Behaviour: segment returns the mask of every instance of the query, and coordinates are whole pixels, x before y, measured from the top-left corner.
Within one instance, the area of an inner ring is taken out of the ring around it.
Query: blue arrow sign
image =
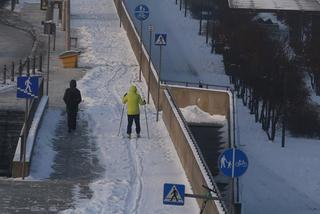
[[[156,33],[155,36],[155,45],[163,46],[167,45],[167,34],[165,33]]]
[[[39,76],[20,76],[22,77],[17,77],[17,98],[27,98],[25,99],[32,98],[36,98],[38,97],[39,85]]]
[[[138,5],[135,9],[134,14],[137,19],[141,21],[142,21],[146,20],[149,16],[149,8],[145,5],[142,4]]]
[[[238,177],[244,174],[246,171],[248,167],[248,159],[245,153],[238,149],[227,149],[220,155],[218,164],[219,166],[220,171],[225,175],[231,177]]]
[[[177,205],[181,206],[184,205],[185,189],[185,185],[179,184],[170,184],[166,183],[164,184],[163,199],[163,204],[172,205]]]

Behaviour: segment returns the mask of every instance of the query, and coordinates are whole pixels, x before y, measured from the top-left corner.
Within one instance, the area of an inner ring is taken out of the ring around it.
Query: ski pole
[[[148,139],[150,139],[148,126],[148,122],[146,108],[146,104],[144,107],[145,111],[146,125],[147,129]]]
[[[122,123],[123,116],[124,110],[125,105],[123,105],[122,110],[120,123],[117,136],[119,136]]]

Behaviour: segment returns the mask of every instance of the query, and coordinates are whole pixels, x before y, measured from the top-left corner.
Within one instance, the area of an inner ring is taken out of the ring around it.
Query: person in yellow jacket
[[[131,136],[133,120],[135,121],[136,131],[137,137],[140,137],[140,130],[141,132],[140,123],[140,113],[139,104],[141,105],[145,105],[146,103],[144,99],[143,101],[140,95],[137,91],[137,90],[136,86],[132,85],[131,86],[128,92],[123,96],[122,100],[123,104],[127,104],[128,126],[127,124],[127,134],[130,139]]]

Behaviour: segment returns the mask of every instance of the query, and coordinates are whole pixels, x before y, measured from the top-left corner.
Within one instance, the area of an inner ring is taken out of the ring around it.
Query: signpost
[[[225,175],[232,178],[242,176],[246,171],[248,167],[248,159],[245,153],[238,149],[232,148],[233,149],[228,149],[226,150],[220,155],[218,164],[219,166],[220,171]]]
[[[201,208],[200,213],[201,214],[203,213],[206,206],[207,201],[210,200],[219,200],[218,197],[212,197],[210,192],[216,192],[206,186],[202,185],[207,191],[208,189],[208,194],[206,195],[192,194],[185,193],[185,185],[181,184],[176,184],[166,183],[164,184],[163,195],[163,204],[168,205],[172,205],[183,206],[184,204],[184,198],[187,197],[193,198],[200,199],[204,200]]]
[[[166,183],[164,184],[163,199],[163,204],[172,205],[176,205],[183,206],[184,204],[185,190],[185,186],[181,184],[170,184]]]
[[[159,106],[160,99],[160,88],[161,76],[161,72],[162,54],[162,46],[168,45],[167,44],[167,34],[165,33],[156,33],[155,36],[155,45],[160,46],[160,54],[159,65],[158,82],[158,88],[157,105],[157,110],[156,121],[158,121],[160,104]]]
[[[149,9],[146,5],[140,4],[135,9],[134,14],[136,18],[140,21],[140,56],[139,63],[140,67],[139,72],[139,81],[141,81],[141,77],[142,67],[141,65],[142,61],[142,48],[143,32],[142,33],[143,27],[143,21],[147,19],[149,16]]]
[[[232,192],[234,192],[234,178],[236,178],[237,184],[237,194],[236,203],[233,204],[235,212],[238,213],[241,209],[241,205],[239,202],[239,177],[243,175],[246,171],[248,167],[248,159],[245,153],[238,149],[233,148],[225,150],[221,155],[220,155],[218,163],[219,169],[225,176],[232,177]],[[234,203],[234,194],[232,194],[232,200]]]
[[[28,99],[38,98],[39,88],[39,76],[19,76],[21,77],[17,77],[17,98],[22,98],[26,99],[25,119],[24,124],[24,133],[22,142],[21,140],[20,158],[20,162],[22,162],[22,167],[21,171],[22,175],[22,179],[24,179],[25,157],[26,159],[26,139],[27,137],[26,132],[27,128],[28,110]]]
[[[148,26],[149,36],[149,60],[148,65],[149,63],[148,79],[148,91],[147,102],[149,105],[150,89],[150,81],[151,65],[151,61],[152,45],[151,47],[152,41],[151,42],[152,38],[153,26],[151,24]]]
[[[17,98],[24,98],[28,99],[33,98],[37,98],[38,96],[39,87],[38,86],[39,80],[39,76],[20,76],[22,77],[17,77]]]
[[[46,34],[48,35],[48,41],[47,58],[47,74],[46,89],[46,93],[48,96],[49,84],[49,76],[50,60],[50,43],[51,45],[50,39],[51,34],[53,34],[54,33],[52,29],[56,27],[53,26],[55,25],[52,20],[47,20],[49,21],[42,22],[42,23],[44,26],[46,30],[45,33]]]

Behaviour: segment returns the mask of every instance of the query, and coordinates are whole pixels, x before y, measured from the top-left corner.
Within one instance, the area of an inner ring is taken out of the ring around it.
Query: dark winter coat
[[[78,112],[78,106],[80,103],[82,99],[80,91],[76,88],[76,82],[75,80],[71,80],[70,83],[70,88],[66,89],[63,99],[66,105],[67,111],[69,113],[74,113]]]

